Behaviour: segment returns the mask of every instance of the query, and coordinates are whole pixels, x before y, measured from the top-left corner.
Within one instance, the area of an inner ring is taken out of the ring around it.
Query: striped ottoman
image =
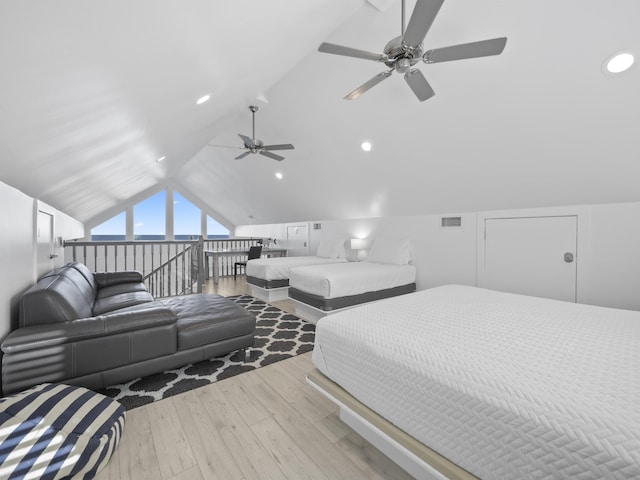
[[[0,479],[60,479],[64,478],[91,479],[104,467],[117,446],[123,431],[125,416],[124,408],[116,401],[84,388],[58,384],[42,384],[23,392],[0,399]]]

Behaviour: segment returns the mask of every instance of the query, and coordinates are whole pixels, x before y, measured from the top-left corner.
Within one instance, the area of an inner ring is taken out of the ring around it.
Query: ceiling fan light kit
[[[405,31],[404,24],[405,1],[402,0],[401,35],[393,39],[387,43],[382,54],[375,53],[324,42],[318,48],[319,52],[347,56],[367,60],[382,62],[390,69],[375,76],[348,94],[343,98],[353,100],[387,78],[395,71],[404,75],[405,80],[418,99],[422,102],[432,97],[435,93],[419,69],[413,67],[421,61],[430,64],[465,59],[496,55],[501,54],[508,40],[504,37],[434,49],[423,52],[422,44],[426,35],[442,5],[445,0],[418,0]]]

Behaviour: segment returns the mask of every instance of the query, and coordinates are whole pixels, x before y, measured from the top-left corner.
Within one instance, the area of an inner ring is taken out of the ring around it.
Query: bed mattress
[[[335,314],[318,321],[313,361],[320,371],[351,393],[354,397],[427,446],[478,477],[489,479],[638,479],[640,473],[640,312],[604,308],[504,293],[464,286],[444,286],[382,301]]]
[[[289,278],[290,287],[302,292],[326,299],[331,299],[352,296],[372,292],[390,289],[415,283],[416,271],[414,265],[397,265],[368,262],[347,262],[347,263],[323,265],[310,267],[299,267],[291,270]]]
[[[247,262],[246,271],[246,275],[254,278],[271,281],[274,280],[288,280],[291,268],[302,266],[328,264],[346,262],[345,258],[329,258],[314,256],[298,256],[296,257],[279,257],[255,259]]]

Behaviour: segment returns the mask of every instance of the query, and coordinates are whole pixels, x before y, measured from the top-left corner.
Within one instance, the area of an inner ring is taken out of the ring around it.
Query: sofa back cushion
[[[92,310],[95,299],[95,290],[80,271],[68,265],[57,270],[56,274],[47,274],[21,296],[19,326],[21,327],[62,322],[73,320],[79,318],[92,317]]]
[[[94,273],[89,270],[87,266],[79,262],[72,262],[66,266],[80,273],[86,281],[90,288],[94,297],[96,296],[98,288],[94,275]]]

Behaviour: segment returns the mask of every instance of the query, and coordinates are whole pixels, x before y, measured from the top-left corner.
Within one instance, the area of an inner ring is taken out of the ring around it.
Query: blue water
[[[104,241],[125,241],[126,238],[125,235],[92,235],[90,240],[99,242]],[[154,241],[165,240],[165,235],[138,235],[133,238],[139,241]],[[199,237],[196,235],[175,235],[175,240],[188,240],[192,239],[195,240]],[[206,239],[227,239],[230,237],[227,235],[209,235]]]

